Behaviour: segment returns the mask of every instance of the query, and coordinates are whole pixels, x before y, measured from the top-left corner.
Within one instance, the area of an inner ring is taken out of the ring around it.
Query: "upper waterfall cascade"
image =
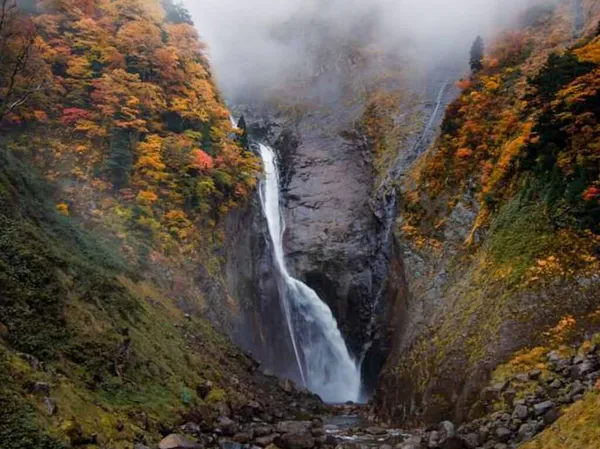
[[[338,403],[349,401],[358,402],[360,398],[361,384],[360,368],[350,355],[332,312],[328,305],[321,300],[315,291],[290,275],[286,265],[283,247],[283,235],[285,228],[285,222],[281,213],[279,178],[275,152],[270,147],[260,144],[260,152],[264,166],[265,176],[260,189],[261,202],[268,226],[276,268],[281,276],[280,290],[282,305],[300,376],[306,387],[318,394],[327,402]]]

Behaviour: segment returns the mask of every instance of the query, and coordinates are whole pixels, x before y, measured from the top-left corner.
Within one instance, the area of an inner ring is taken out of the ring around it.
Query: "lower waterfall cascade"
[[[281,212],[279,177],[276,155],[273,149],[260,143],[260,153],[264,166],[264,178],[260,190],[261,203],[267,222],[276,269],[280,278],[279,286],[281,303],[301,380],[307,388],[320,395],[323,400],[330,403],[360,402],[361,380],[360,368],[350,354],[331,310],[316,292],[300,281],[292,277],[287,269],[283,247],[283,234],[285,230],[285,222]]]

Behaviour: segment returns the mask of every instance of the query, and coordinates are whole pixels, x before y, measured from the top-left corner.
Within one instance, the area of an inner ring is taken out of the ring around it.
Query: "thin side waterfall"
[[[270,147],[260,144],[260,152],[264,165],[265,177],[260,190],[262,207],[267,220],[276,267],[281,277],[281,300],[300,375],[306,387],[320,395],[325,402],[340,403],[348,401],[358,402],[360,398],[361,385],[360,368],[350,355],[336,321],[330,309],[311,288],[290,275],[286,265],[282,241],[285,225],[281,212],[278,170],[274,151]]]

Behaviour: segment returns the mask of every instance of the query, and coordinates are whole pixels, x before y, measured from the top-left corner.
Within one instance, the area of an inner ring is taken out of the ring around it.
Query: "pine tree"
[[[483,69],[484,44],[483,40],[481,36],[477,36],[472,46],[470,54],[470,66],[473,73],[477,73]]]
[[[119,190],[128,186],[129,184],[131,172],[133,167],[134,157],[131,147],[131,139],[129,133],[125,130],[115,130],[110,140],[110,155],[107,161],[107,167],[110,171],[111,179],[115,190]]]
[[[242,132],[241,136],[240,137],[240,143],[244,149],[249,149],[249,141],[247,127],[247,126],[244,115],[243,117],[242,115],[238,123],[238,127]]]

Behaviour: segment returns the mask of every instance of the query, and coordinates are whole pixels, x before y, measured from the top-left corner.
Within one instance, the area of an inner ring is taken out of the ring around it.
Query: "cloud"
[[[312,52],[340,42],[369,38],[378,49],[400,56],[420,58],[424,64],[434,64],[443,58],[467,62],[469,45],[478,34],[489,35],[511,18],[509,13],[524,2],[515,0],[185,0],[198,28],[210,49],[210,56],[219,84],[227,97],[234,97],[240,93],[267,88],[314,63]]]

